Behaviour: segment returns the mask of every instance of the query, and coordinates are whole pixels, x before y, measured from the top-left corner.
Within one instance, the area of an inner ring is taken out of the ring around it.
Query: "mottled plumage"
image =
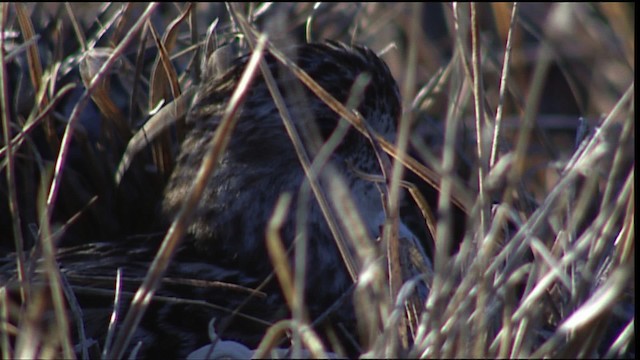
[[[243,269],[254,276],[266,276],[272,268],[265,246],[265,229],[279,195],[285,192],[297,194],[305,175],[263,77],[259,74],[253,83],[239,114],[239,119],[227,149],[208,184],[189,230],[189,235],[199,248],[208,252],[212,260]],[[288,55],[307,73],[338,100],[345,103],[351,92],[354,81],[361,73],[367,73],[371,78],[357,109],[375,131],[391,141],[395,138],[396,124],[400,114],[400,102],[398,88],[385,63],[371,50],[357,46],[352,47],[336,43],[298,45],[288,50]],[[164,208],[167,214],[174,214],[181,204],[197,172],[224,109],[248,60],[248,55],[232,61],[227,72],[210,72],[213,78],[206,78],[201,85],[187,117],[187,124],[193,127],[183,142],[176,166],[165,191]],[[309,307],[319,311],[330,304],[353,283],[344,266],[332,236],[317,203],[314,199],[309,205],[308,226],[309,233],[308,268]],[[356,175],[349,164],[365,173],[381,174],[378,162],[369,140],[354,129],[350,130],[330,159],[331,166],[342,174],[373,239],[378,235],[382,210],[380,191],[375,184]],[[314,95],[269,53],[265,58],[285,98],[288,109],[298,131],[311,133],[309,122],[316,121],[323,141],[327,139],[338,123],[339,116]],[[287,245],[296,237],[294,219],[291,214],[282,231],[282,236]]]

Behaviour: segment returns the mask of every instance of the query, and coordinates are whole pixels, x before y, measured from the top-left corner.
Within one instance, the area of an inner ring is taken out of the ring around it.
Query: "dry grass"
[[[357,218],[340,241],[358,244],[352,267],[363,271],[355,296],[364,357],[635,357],[634,168],[634,89],[635,61],[634,4],[351,4],[192,4],[23,5],[1,4],[0,102],[3,134],[0,152],[0,246],[5,264],[0,275],[0,344],[3,358],[90,356],[73,290],[56,260],[57,247],[152,233],[163,228],[149,217],[154,216],[163,184],[172,167],[175,144],[183,135],[182,122],[193,84],[199,81],[201,58],[237,32],[251,48],[263,46],[288,64],[278,50],[291,41],[332,39],[363,44],[375,50],[388,63],[402,90],[404,111],[395,145],[378,138],[380,148],[392,156],[388,205],[398,213],[402,172],[424,192],[435,185],[441,196],[430,198],[431,211],[424,212],[435,236],[429,298],[408,343],[402,332],[404,300],[414,280],[404,287],[386,282],[385,270],[370,260],[376,250],[362,240]],[[160,280],[192,209],[188,201],[166,236],[165,241],[119,330],[108,334],[114,340],[105,357],[121,357]],[[293,284],[304,278],[281,267],[276,271],[293,314],[292,321],[275,324],[259,351],[267,354],[275,336],[288,328],[293,334],[294,352],[304,348],[314,355],[340,350],[323,346],[315,337]],[[220,130],[214,140],[212,154],[195,184],[203,184],[229,136]],[[368,136],[355,113],[315,89],[319,97]],[[277,219],[273,217],[270,256],[278,259]],[[320,194],[318,189],[306,189],[316,196],[340,196],[340,183],[333,194]],[[466,229],[460,229],[454,216],[467,215]],[[236,103],[227,108],[230,132]],[[385,230],[384,241],[393,243],[392,231]],[[302,162],[311,178],[314,164]],[[261,32],[268,33],[268,43],[258,39]],[[327,218],[346,221],[327,210]],[[310,88],[314,82],[297,73]],[[196,186],[190,198],[199,199]],[[255,72],[260,71],[258,50]]]

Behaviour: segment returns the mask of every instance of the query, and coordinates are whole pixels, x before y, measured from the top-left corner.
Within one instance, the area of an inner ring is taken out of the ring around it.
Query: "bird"
[[[207,183],[188,228],[187,241],[202,255],[214,263],[242,271],[251,277],[265,278],[274,270],[266,250],[266,229],[280,194],[292,194],[291,208],[280,233],[286,247],[290,247],[300,232],[295,216],[305,172],[263,75],[257,72],[238,113],[238,118],[227,147]],[[283,51],[321,87],[344,105],[357,90],[356,80],[365,75],[368,79],[355,109],[365,120],[369,129],[391,142],[395,140],[398,122],[401,115],[401,101],[399,88],[386,63],[372,50],[364,46],[326,41],[291,45]],[[165,216],[169,219],[176,215],[193,182],[228,103],[250,58],[250,53],[231,60],[224,54],[220,62],[210,61],[186,117],[186,124],[190,129],[181,145],[175,166],[166,186],[162,205]],[[319,182],[324,191],[331,191],[328,184],[332,176],[341,176],[371,239],[378,238],[384,219],[384,188],[362,174],[381,176],[383,172],[372,141],[351,126],[320,171]],[[309,235],[305,280],[306,304],[313,318],[321,315],[347,293],[354,283],[319,204],[312,196],[307,205],[306,227]],[[263,59],[274,77],[295,128],[306,137],[307,148],[323,143],[337,130],[341,117],[309,89],[271,53],[265,52]],[[424,251],[411,231],[401,221],[400,234],[410,238],[425,260]],[[338,312],[349,322],[354,322],[352,305],[347,301]]]
[[[305,174],[263,76],[258,74],[239,113],[238,121],[227,148],[206,187],[188,231],[188,236],[204,253],[210,253],[228,264],[245,269],[254,275],[266,273],[272,267],[266,254],[265,230],[279,195],[286,192],[294,195],[294,204]],[[346,103],[357,77],[366,72],[371,78],[357,109],[373,130],[393,141],[401,109],[399,89],[387,65],[370,49],[360,46],[349,46],[336,42],[302,44],[289,50],[297,65],[340,102]],[[163,207],[169,217],[177,212],[190,187],[228,102],[249,59],[248,55],[233,60],[226,71],[216,71],[200,85],[186,119],[187,125],[192,127],[182,144],[176,165],[165,189]],[[380,224],[375,222],[375,215],[384,210],[377,184],[360,176],[351,167],[365,173],[381,175],[377,158],[369,139],[351,128],[328,161],[347,181],[353,198],[374,239]],[[352,284],[330,230],[317,202],[311,200],[307,224],[310,235],[308,254],[308,268],[315,270],[308,273],[307,280],[315,289],[314,298],[323,303],[332,302]],[[265,54],[264,60],[275,75],[296,128],[305,129],[309,122],[315,122],[322,140],[326,140],[338,125],[340,117],[301,83],[270,54]],[[290,245],[296,235],[295,219],[290,215],[282,229],[285,245]]]

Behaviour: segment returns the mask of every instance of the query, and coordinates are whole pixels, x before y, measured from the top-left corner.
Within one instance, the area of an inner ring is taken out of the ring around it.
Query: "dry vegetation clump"
[[[136,348],[135,328],[159,313],[154,304],[165,303],[219,310],[215,300],[241,299],[253,293],[243,275],[216,268],[212,279],[229,285],[205,300],[189,298],[181,290],[205,285],[161,280],[170,265],[161,259],[149,265],[168,229],[158,213],[163,187],[174,163],[177,145],[184,136],[184,115],[207,54],[234,39],[247,49],[261,32],[268,34],[267,48],[274,52],[292,42],[332,40],[367,45],[387,62],[402,91],[404,109],[396,151],[414,166],[403,175],[425,199],[430,212],[407,196],[400,213],[422,238],[430,231],[435,241],[424,244],[434,266],[426,277],[431,291],[408,332],[403,305],[417,279],[409,279],[404,287],[387,282],[385,267],[363,269],[367,277],[356,286],[355,297],[360,335],[357,341],[338,331],[321,343],[314,329],[294,310],[290,321],[262,318],[258,331],[268,336],[254,340],[260,355],[289,344],[296,355],[354,355],[339,344],[350,343],[363,357],[490,357],[635,358],[635,199],[635,92],[635,3],[490,4],[314,3],[186,4],[108,4],[0,3],[0,108],[2,126],[0,148],[0,350],[3,358],[65,357],[113,357]],[[234,356],[251,356],[239,343],[229,342],[219,327],[220,344]],[[149,306],[146,296],[152,296],[161,283],[179,296],[158,296]],[[169,251],[180,242],[179,231],[166,235],[163,251]],[[108,323],[115,298],[119,302],[115,326]],[[208,318],[196,319],[206,340]],[[390,255],[388,269],[399,266]]]

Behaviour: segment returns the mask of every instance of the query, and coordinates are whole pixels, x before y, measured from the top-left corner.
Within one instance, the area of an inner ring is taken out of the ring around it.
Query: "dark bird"
[[[228,146],[206,188],[189,229],[189,234],[197,247],[226,264],[244,269],[253,275],[266,275],[272,270],[266,251],[265,230],[279,195],[286,192],[294,194],[293,205],[305,175],[277,108],[262,76],[258,74],[239,113],[239,119]],[[398,87],[385,63],[370,49],[330,42],[321,44],[303,44],[288,50],[299,67],[339,101],[344,104],[350,96],[355,80],[365,72],[370,78],[357,109],[373,130],[393,142],[401,108]],[[187,117],[187,124],[193,127],[183,142],[178,160],[165,191],[164,208],[169,215],[176,212],[196,175],[207,147],[221,119],[223,111],[248,61],[248,55],[234,60],[226,71],[216,73],[202,82]],[[381,175],[380,166],[370,141],[355,129],[350,129],[330,158],[329,164],[343,176],[372,239],[379,235],[383,205],[379,188],[375,183],[362,177],[361,173]],[[307,227],[309,231],[308,268],[307,282],[313,290],[313,299],[319,305],[329,305],[353,283],[346,270],[332,234],[317,202],[313,199],[308,205]],[[265,54],[265,60],[274,75],[296,128],[314,135],[310,123],[316,123],[321,142],[326,140],[336,128],[340,117],[317,97],[270,54]],[[297,234],[294,216],[292,211],[282,231],[282,237],[289,246]]]
[[[212,262],[233,269],[239,269],[253,277],[265,279],[273,269],[266,247],[266,229],[279,196],[285,192],[293,195],[292,207],[280,233],[286,246],[290,246],[302,230],[295,224],[298,199],[305,174],[277,107],[262,75],[258,73],[239,112],[237,125],[232,134],[227,148],[207,184],[188,230],[188,237],[194,247]],[[356,93],[356,109],[372,130],[393,143],[401,110],[399,89],[386,64],[370,49],[360,46],[349,46],[335,42],[301,44],[287,49],[288,56],[304,71],[337,100],[344,104]],[[196,175],[226,106],[239,81],[249,59],[247,54],[224,65],[211,61],[187,115],[187,124],[191,129],[182,144],[177,163],[166,187],[163,208],[170,218],[179,209]],[[384,221],[382,187],[361,174],[381,175],[380,163],[371,141],[355,129],[349,128],[319,173],[320,187],[327,193],[331,176],[341,176],[371,239],[377,239]],[[304,225],[308,231],[306,274],[306,304],[312,317],[320,315],[350,289],[353,283],[319,204],[312,195],[306,206],[308,212]],[[264,53],[264,59],[276,81],[296,130],[301,133],[307,149],[322,145],[338,127],[340,116],[315,95],[270,53]],[[355,323],[351,301],[347,301],[337,312],[341,320]],[[365,88],[353,86],[362,74],[369,78]],[[417,239],[402,223],[401,236]],[[422,259],[426,259],[421,246],[417,244]]]

